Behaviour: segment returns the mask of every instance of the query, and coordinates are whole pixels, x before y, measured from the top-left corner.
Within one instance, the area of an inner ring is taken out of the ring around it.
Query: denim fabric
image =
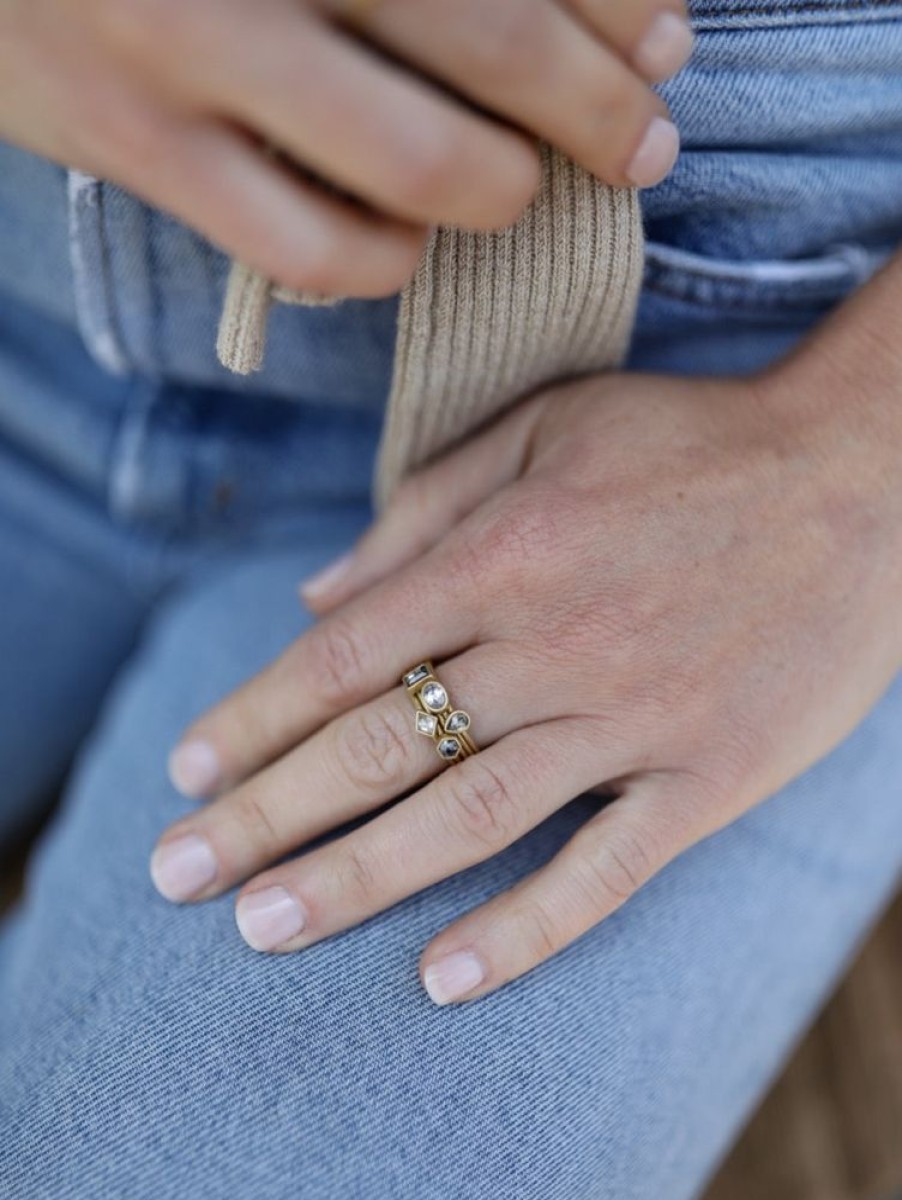
[[[845,0],[696,0],[690,6],[698,33],[696,51],[686,70],[661,88],[681,131],[684,147],[676,169],[662,184],[642,194],[649,251],[632,363],[661,370],[693,370],[687,351],[701,323],[707,329],[706,369],[726,373],[754,370],[779,350],[786,350],[811,323],[870,276],[902,239],[902,4]]]
[[[184,723],[270,658],[306,626],[293,585],[348,544],[369,518],[369,487],[391,354],[393,302],[312,313],[280,309],[267,372],[251,383],[221,376],[211,349],[224,262],[199,239],[117,189],[83,183],[16,150],[0,148],[0,828],[9,835],[77,755],[60,807],[30,866],[25,901],[0,931],[0,1197],[22,1200],[222,1200],[234,1196],[281,1200],[681,1200],[695,1195],[898,882],[902,858],[902,680],[834,753],[741,821],[681,857],[613,917],[529,975],[473,1005],[437,1010],[419,986],[415,962],[429,936],[546,860],[600,802],[581,796],[504,853],[294,957],[266,958],[247,949],[235,931],[230,897],[188,910],[168,905],[150,887],[146,860],[160,831],[187,808],[165,781],[165,755]],[[724,3],[695,4],[700,43],[694,67],[666,90],[688,127],[687,152],[674,178],[644,197],[651,247],[630,367],[664,366],[678,373],[743,372],[774,360],[902,241],[898,156],[902,117],[891,63],[902,60],[900,8],[884,3]],[[742,105],[744,70],[752,63],[764,103]]]
[[[680,291],[695,292],[700,274],[712,302],[700,305],[714,342],[742,343],[749,326],[792,326],[784,342],[860,282],[902,235],[902,3],[867,0],[693,0],[690,7],[699,38],[691,65],[662,89],[682,132],[683,154],[671,178],[642,195],[650,248],[646,295],[652,310],[639,325],[654,330],[654,347],[639,342],[638,354],[656,365],[676,369],[686,328]],[[214,342],[227,269],[226,258],[198,236],[113,185],[73,181],[67,202],[64,170],[0,144],[0,286],[63,320],[76,313],[88,347],[105,368],[245,392],[246,383],[223,370],[215,360]],[[369,412],[381,410],[389,388],[397,301],[393,298],[308,311],[279,305],[273,314],[266,366],[253,382],[256,391],[291,398],[323,399]],[[777,263],[786,268],[775,303],[758,296],[756,266]],[[708,360],[713,369],[735,369],[755,363],[754,331],[749,345]],[[822,277],[823,260],[847,265],[828,281]],[[71,233],[71,262],[60,250]],[[690,295],[689,327],[696,316]]]

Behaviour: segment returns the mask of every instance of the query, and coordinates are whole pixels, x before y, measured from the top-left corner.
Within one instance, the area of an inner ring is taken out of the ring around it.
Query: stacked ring
[[[416,666],[402,676],[402,684],[406,688],[415,710],[414,727],[416,732],[433,739],[437,752],[444,762],[451,764],[478,752],[478,748],[469,731],[471,722],[469,714],[452,706],[447,690],[436,677],[432,663],[428,661]]]

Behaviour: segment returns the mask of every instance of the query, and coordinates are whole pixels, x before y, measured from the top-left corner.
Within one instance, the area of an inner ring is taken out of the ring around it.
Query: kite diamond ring
[[[447,690],[437,677],[432,662],[426,661],[414,667],[402,676],[402,683],[406,689],[415,710],[414,719],[414,728],[416,732],[433,739],[438,754],[444,762],[451,764],[478,752],[478,748],[470,732],[471,719],[468,713],[453,706]]]

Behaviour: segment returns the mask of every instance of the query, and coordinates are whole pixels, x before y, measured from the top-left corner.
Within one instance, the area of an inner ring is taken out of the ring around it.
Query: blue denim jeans
[[[251,385],[219,371],[212,345],[226,262],[201,239],[113,186],[67,181],[61,169],[0,146],[0,832],[10,836],[75,760],[59,807],[30,864],[25,898],[0,931],[0,1196],[24,1200],[219,1200],[234,1196],[283,1200],[681,1200],[695,1196],[898,883],[902,854],[902,680],[830,756],[737,823],[680,857],[613,917],[527,976],[472,1005],[435,1009],[416,978],[417,953],[437,930],[544,862],[598,804],[580,796],[503,853],[293,957],[256,956],[236,934],[230,897],[185,910],[168,905],[152,890],[146,864],[157,835],[186,808],[165,780],[165,755],[184,724],[303,631],[294,583],[345,547],[369,519],[368,491],[388,383],[396,302],[350,303],[325,311],[277,310],[266,369]],[[902,242],[902,4],[832,0],[701,0],[692,7],[700,38],[692,66],[663,89],[683,131],[685,152],[672,178],[643,196],[650,248],[630,366],[691,374],[750,372],[776,359]]]

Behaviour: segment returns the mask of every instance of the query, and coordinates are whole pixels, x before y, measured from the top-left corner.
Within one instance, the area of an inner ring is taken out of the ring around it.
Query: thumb
[[[323,614],[427,552],[451,529],[501,487],[519,477],[527,460],[532,434],[544,407],[545,397],[536,395],[503,414],[495,423],[432,462],[407,476],[398,486],[384,510],[358,540],[353,549],[299,586],[299,594],[306,605],[315,613]]]

